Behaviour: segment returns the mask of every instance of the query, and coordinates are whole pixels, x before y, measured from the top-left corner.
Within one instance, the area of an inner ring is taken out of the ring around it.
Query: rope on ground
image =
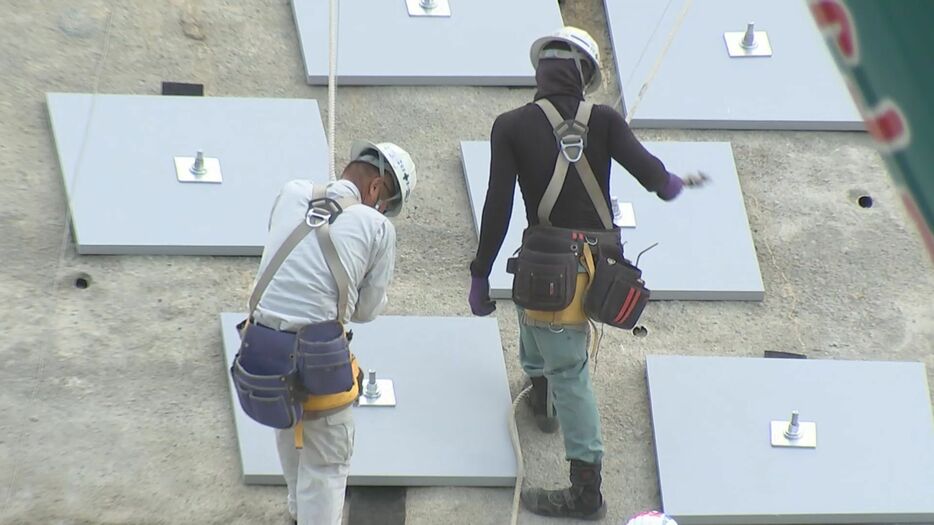
[[[530,384],[519,393],[513,402],[510,413],[508,415],[508,424],[517,462],[516,479],[514,490],[512,511],[511,518],[511,525],[517,525],[520,503],[521,488],[524,477],[524,463],[519,438],[516,420],[518,413],[518,407],[523,399],[531,393],[532,385]]]
[[[99,83],[110,49],[114,4],[110,4],[104,32],[101,55],[97,62],[93,79],[92,95],[80,145],[73,171],[72,186],[77,187],[81,168],[96,107],[99,89]],[[71,214],[65,211],[58,259],[55,270],[52,274],[52,280],[47,297],[51,298],[56,306],[55,291],[60,287],[59,278],[66,263],[66,256],[68,249],[70,233],[72,225]],[[36,367],[35,382],[27,404],[31,405],[38,395],[38,391],[44,384],[45,367],[48,356],[48,352],[40,352]],[[11,469],[6,501],[2,506],[8,509],[12,501],[19,469],[19,464],[15,461]],[[28,423],[21,426],[22,431],[17,443],[27,442],[26,436],[30,428]],[[54,307],[49,309],[52,313],[48,318],[53,318],[56,311]],[[28,413],[27,409],[22,413]]]
[[[681,11],[676,19],[673,27],[669,35],[646,80],[641,87],[636,98],[626,116],[626,123],[630,123],[635,113],[650,85],[653,81],[670,47],[677,35],[688,12],[693,0],[686,0]],[[622,94],[623,87],[621,83],[620,88],[620,96],[618,101],[622,106],[623,92]]]
[[[336,100],[336,76],[338,44],[339,0],[330,0],[329,7],[329,62],[328,85],[328,139],[329,151],[328,155],[329,169],[329,180],[336,180],[335,153],[335,134],[336,126],[335,122]]]

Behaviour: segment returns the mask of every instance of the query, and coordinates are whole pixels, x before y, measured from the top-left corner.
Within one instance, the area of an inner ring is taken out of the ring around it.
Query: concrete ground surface
[[[0,345],[0,524],[284,524],[285,488],[242,485],[222,352],[217,312],[242,310],[259,258],[77,256],[69,231],[67,206],[44,101],[48,91],[158,94],[163,80],[205,83],[206,95],[316,98],[326,110],[326,89],[306,86],[291,11],[286,0],[0,0],[0,319],[4,320]],[[611,524],[660,503],[644,372],[645,354],[760,356],[766,350],[804,352],[814,358],[923,361],[934,386],[934,272],[903,212],[880,158],[865,133],[804,132],[639,131],[644,140],[726,140],[732,143],[767,294],[764,303],[654,302],[644,314],[645,337],[607,329],[595,378],[607,451],[603,474]],[[395,141],[409,150],[418,163],[419,183],[411,204],[398,219],[398,260],[387,314],[467,316],[468,263],[477,245],[459,160],[459,141],[487,139],[495,115],[531,100],[532,89],[453,87],[347,87],[338,90],[337,133],[338,166],[346,162],[350,141],[359,136]],[[508,489],[422,488],[408,491],[407,524],[507,524],[512,492]],[[519,421],[530,481],[557,486],[567,480],[560,437],[540,435],[524,410]],[[601,0],[575,0],[562,6],[566,22],[590,30],[602,45],[609,81],[594,100],[611,103],[618,92]],[[499,302],[498,313],[512,392],[516,394],[524,381],[517,363],[516,320],[512,304]],[[520,524],[560,523],[522,513]],[[393,34],[373,34],[374,60],[392,59],[378,54],[378,41]],[[860,195],[872,195],[875,205],[865,210],[855,202]],[[90,281],[85,289],[74,286],[78,276]]]

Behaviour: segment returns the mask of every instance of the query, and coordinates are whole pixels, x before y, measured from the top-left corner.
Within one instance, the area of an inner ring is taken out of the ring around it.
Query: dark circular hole
[[[75,276],[74,280],[74,284],[75,288],[80,289],[87,289],[90,285],[92,279],[88,274],[80,273]]]
[[[873,200],[871,196],[867,195],[864,195],[859,197],[857,201],[860,207],[865,208],[871,208],[873,205]]]
[[[648,335],[648,330],[646,327],[639,325],[641,326],[637,326],[632,329],[632,334],[637,337],[644,337]]]

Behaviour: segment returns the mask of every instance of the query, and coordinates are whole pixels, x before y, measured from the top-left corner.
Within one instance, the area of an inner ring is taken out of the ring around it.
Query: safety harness
[[[512,300],[525,309],[525,318],[532,323],[559,331],[566,326],[584,326],[589,322],[596,321],[623,328],[631,328],[639,317],[649,297],[649,292],[641,278],[641,271],[623,257],[619,229],[613,224],[611,211],[584,151],[587,146],[588,125],[594,106],[582,100],[573,119],[563,119],[553,104],[545,98],[534,102],[544,113],[552,127],[559,150],[553,173],[540,202],[537,212],[539,224],[526,230],[518,256],[509,260],[506,271],[514,274]],[[605,229],[598,231],[584,231],[551,226],[550,216],[567,179],[572,163]],[[581,265],[587,273],[578,272]]]
[[[304,218],[292,231],[275,253],[256,283],[249,299],[249,316],[241,328],[241,347],[230,369],[242,407],[249,416],[262,424],[278,428],[295,428],[295,447],[301,448],[303,440],[303,419],[324,417],[352,405],[358,398],[362,374],[355,358],[349,349],[349,338],[344,329],[349,301],[350,278],[340,259],[330,234],[330,227],[344,210],[360,203],[358,199],[347,197],[334,199],[327,197],[325,185],[316,184]],[[282,333],[252,322],[252,317],[264,292],[283,263],[307,235],[314,231],[327,266],[336,283],[338,292],[337,320],[306,325],[291,337],[287,352],[273,352],[269,343]],[[244,354],[252,351],[251,357],[262,364],[254,368],[286,370],[276,374],[252,373],[243,366]]]

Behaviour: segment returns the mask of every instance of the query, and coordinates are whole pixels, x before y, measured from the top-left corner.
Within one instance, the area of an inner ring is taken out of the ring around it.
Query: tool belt
[[[305,326],[297,333],[278,331],[260,324],[243,322],[238,328],[242,330],[241,345],[230,371],[241,407],[248,416],[264,425],[281,429],[291,428],[304,418],[313,417],[317,413],[339,409],[352,405],[360,395],[363,374],[349,348],[348,339],[339,323],[334,322],[318,323]]]
[[[553,174],[540,203],[538,211],[539,224],[524,230],[522,244],[516,257],[507,260],[507,272],[514,275],[512,293],[513,302],[527,310],[526,314],[529,319],[556,325],[585,323],[587,319],[626,329],[634,327],[650,296],[638,268],[623,256],[619,229],[612,223],[610,209],[584,153],[592,104],[580,102],[575,120],[562,120],[559,113],[546,98],[536,102],[551,123],[560,149]],[[567,176],[571,163],[575,167],[605,229],[593,231],[551,227],[550,216]]]
[[[241,345],[230,370],[231,376],[242,408],[247,415],[261,424],[280,429],[296,427],[296,446],[301,444],[301,422],[304,415],[339,409],[352,405],[359,397],[363,375],[349,347],[349,338],[344,328],[348,299],[349,278],[338,256],[328,229],[346,207],[360,203],[355,200],[335,200],[326,198],[324,185],[314,185],[314,194],[304,219],[291,233],[273,256],[254,287],[249,303],[250,317],[239,325]],[[338,288],[338,316],[336,320],[302,326],[296,333],[280,331],[252,322],[252,318],[261,297],[283,262],[294,249],[311,231],[315,231],[326,262]]]

